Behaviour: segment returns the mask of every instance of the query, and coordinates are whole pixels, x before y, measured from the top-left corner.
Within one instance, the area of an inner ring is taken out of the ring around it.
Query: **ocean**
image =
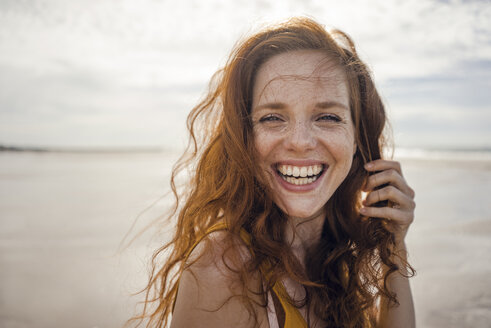
[[[172,166],[179,154],[175,152],[26,152],[0,151],[0,327],[8,328],[35,327],[121,327],[134,313],[141,296],[131,296],[146,284],[151,252],[167,239],[170,227],[151,224],[164,214],[170,203],[168,183]],[[410,259],[418,275],[411,280],[419,327],[488,327],[491,320],[491,204],[491,151],[486,149],[469,151],[449,150],[397,149],[395,157],[401,161],[406,179],[416,192],[416,218],[407,237]]]

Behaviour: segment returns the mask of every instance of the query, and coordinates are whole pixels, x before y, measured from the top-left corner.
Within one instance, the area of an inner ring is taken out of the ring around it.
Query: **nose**
[[[316,137],[313,130],[311,125],[304,121],[302,122],[297,122],[289,129],[288,134],[285,140],[285,144],[287,149],[295,151],[302,151],[311,150],[315,148],[316,144]]]

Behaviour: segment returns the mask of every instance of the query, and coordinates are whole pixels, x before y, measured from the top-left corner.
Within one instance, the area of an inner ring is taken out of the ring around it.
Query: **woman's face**
[[[253,89],[252,115],[255,144],[260,166],[265,172],[272,191],[275,203],[290,217],[306,219],[324,215],[324,206],[346,177],[350,169],[356,148],[354,137],[354,129],[350,113],[348,88],[345,73],[322,53],[314,50],[288,52],[274,56],[262,65],[257,74]]]

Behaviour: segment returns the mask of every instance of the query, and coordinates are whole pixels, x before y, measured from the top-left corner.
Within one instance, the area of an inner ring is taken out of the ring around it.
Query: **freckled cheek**
[[[268,157],[272,154],[277,143],[277,138],[274,138],[271,134],[256,132],[254,134],[254,142],[257,154],[261,163],[259,164],[269,166],[268,161]]]
[[[346,165],[348,170],[351,166],[353,154],[353,145],[345,142],[336,143],[332,142],[325,143],[325,147],[326,147],[333,160],[339,164]]]
[[[334,132],[329,133],[325,133],[319,134],[320,140],[323,144],[327,146],[334,152],[338,153],[342,153],[346,151],[351,151],[354,144],[354,137],[350,133],[346,133],[343,131]]]

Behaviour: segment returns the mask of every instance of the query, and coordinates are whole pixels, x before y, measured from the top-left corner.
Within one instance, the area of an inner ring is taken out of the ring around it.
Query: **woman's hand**
[[[369,194],[363,202],[364,207],[360,210],[361,214],[371,217],[376,217],[386,219],[387,229],[395,234],[395,239],[396,245],[403,245],[406,234],[410,225],[414,219],[415,201],[414,203],[415,192],[409,186],[405,180],[402,173],[400,163],[396,161],[379,159],[365,164],[365,169],[369,172],[374,172],[367,180],[363,189]],[[374,204],[387,199],[389,205],[384,207],[373,207]],[[376,188],[385,184],[387,185],[379,189]]]
[[[408,185],[403,176],[399,162],[388,160],[376,160],[366,164],[365,169],[371,173],[365,184],[364,189],[368,194],[363,203],[364,207],[359,211],[364,215],[383,219],[388,230],[394,233],[395,239],[395,247],[400,256],[393,258],[395,262],[405,268],[407,264],[407,255],[404,240],[410,225],[414,219],[415,204],[414,199],[415,193]],[[395,307],[384,297],[380,303],[378,311],[377,327],[415,327],[415,316],[414,305],[407,275],[403,274],[389,276],[387,288],[396,294],[399,306]],[[388,206],[382,207],[373,206],[380,201],[388,201]]]

